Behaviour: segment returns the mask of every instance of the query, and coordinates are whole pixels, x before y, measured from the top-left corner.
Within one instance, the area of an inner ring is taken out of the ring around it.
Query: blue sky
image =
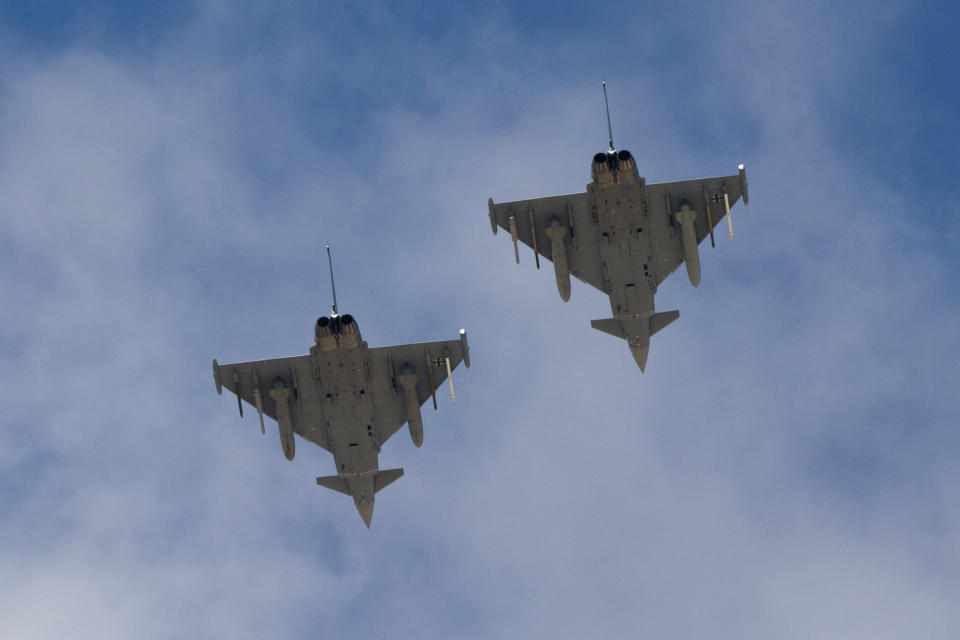
[[[9,637],[392,637],[956,638],[960,630],[959,339],[956,159],[958,98],[956,12],[945,3],[655,3],[606,7],[551,3],[477,5],[205,2],[144,5],[114,3],[3,5],[0,15],[0,382],[5,390],[0,445],[0,616]],[[641,375],[624,345],[588,325],[609,312],[606,297],[575,281],[569,304],[559,301],[550,268],[536,271],[528,251],[515,266],[508,238],[490,235],[485,203],[583,191],[592,155],[606,146],[600,78],[609,82],[615,142],[635,154],[642,175],[654,182],[728,174],[746,163],[752,204],[734,208],[735,239],[702,249],[703,282],[694,290],[678,271],[658,291],[658,310],[681,309],[680,319],[653,339],[647,373]],[[354,314],[370,346],[470,336],[473,367],[455,372],[458,400],[424,412],[425,443],[417,450],[403,431],[383,449],[381,467],[405,467],[406,476],[380,495],[372,529],[366,530],[347,498],[316,487],[313,477],[333,473],[329,454],[302,444],[294,463],[285,462],[276,438],[215,393],[208,364],[305,353],[316,317],[329,309],[325,242],[334,245],[340,309]]]

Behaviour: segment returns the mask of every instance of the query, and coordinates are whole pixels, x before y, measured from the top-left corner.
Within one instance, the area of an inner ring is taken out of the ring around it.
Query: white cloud
[[[957,632],[956,437],[956,304],[950,258],[930,251],[931,232],[907,216],[911,196],[881,182],[823,133],[824,103],[864,66],[897,13],[862,22],[852,35],[844,18],[822,30],[815,14],[782,7],[739,25],[725,37],[748,55],[721,54],[715,73],[693,99],[654,66],[619,66],[614,114],[618,144],[633,149],[654,181],[726,172],[748,159],[752,205],[734,209],[737,239],[703,252],[704,283],[695,291],[677,274],[658,293],[658,309],[680,308],[681,319],[654,339],[647,373],[641,376],[623,344],[589,328],[588,320],[608,315],[606,298],[576,282],[570,304],[558,301],[549,264],[537,273],[527,251],[514,266],[508,238],[489,236],[485,202],[579,191],[588,180],[588,158],[605,143],[598,88],[582,78],[594,68],[578,35],[517,57],[530,34],[502,13],[445,41],[393,50],[411,35],[371,19],[384,43],[351,53],[349,69],[334,45],[358,24],[343,16],[345,34],[328,25],[318,40],[296,29],[280,44],[229,56],[252,22],[234,15],[223,39],[204,40],[225,9],[214,8],[148,56],[125,60],[77,46],[5,74],[0,121],[0,283],[6,302],[0,320],[5,415],[0,443],[0,491],[5,503],[0,600],[8,604],[4,627],[22,637],[355,635],[515,637],[614,635],[757,637],[952,637]],[[261,439],[255,420],[236,421],[233,397],[215,397],[208,362],[289,355],[308,348],[312,320],[328,306],[322,244],[333,241],[342,307],[356,314],[370,346],[470,334],[473,368],[455,373],[458,401],[425,413],[426,445],[416,450],[402,432],[384,449],[381,467],[404,466],[407,475],[378,499],[373,529],[366,532],[347,500],[312,483],[331,468],[327,453],[301,443],[295,463],[284,464],[274,432]],[[313,67],[326,87],[351,75],[389,83],[381,93],[362,87],[350,118],[300,85]],[[348,120],[361,131],[359,147],[329,143],[329,130]],[[709,88],[735,87],[732,106],[710,100]],[[400,59],[394,79],[381,69],[386,52]],[[391,92],[406,85],[431,88],[423,97]],[[693,131],[701,121],[710,133],[702,150]],[[727,134],[719,112],[743,127]]]

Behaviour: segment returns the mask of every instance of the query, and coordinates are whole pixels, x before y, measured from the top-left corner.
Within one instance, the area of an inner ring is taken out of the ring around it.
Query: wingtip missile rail
[[[213,359],[212,363],[213,369],[213,377],[215,382],[216,388],[218,395],[222,395],[222,385],[220,368],[218,363],[216,359]]]
[[[748,186],[744,164],[740,164],[738,167],[742,197],[744,205],[748,205],[749,201]]]
[[[748,182],[746,177],[745,165],[742,163],[738,165],[739,183],[743,204],[748,206],[749,200]],[[728,190],[725,183],[723,189],[723,200],[728,222],[728,230],[730,239],[733,239],[732,216],[731,218]]]
[[[467,334],[465,329],[461,329],[459,332],[462,355],[463,361],[466,368],[470,368],[470,364],[469,347],[467,338]]]

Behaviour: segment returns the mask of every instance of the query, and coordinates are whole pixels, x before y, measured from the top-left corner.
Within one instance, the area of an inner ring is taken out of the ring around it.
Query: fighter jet
[[[213,359],[213,375],[218,395],[225,388],[236,394],[241,419],[243,415],[243,401],[257,409],[261,432],[265,433],[264,414],[277,421],[282,449],[287,459],[292,461],[295,453],[295,434],[329,451],[334,457],[337,475],[316,478],[317,484],[352,497],[363,522],[369,529],[373,513],[375,494],[402,476],[403,469],[378,470],[378,455],[383,444],[407,422],[414,445],[421,447],[423,440],[423,425],[420,407],[432,396],[435,410],[437,406],[435,390],[449,378],[451,399],[455,400],[451,371],[462,361],[469,368],[470,362],[466,331],[460,330],[458,339],[453,340],[370,348],[362,338],[356,320],[349,314],[338,315],[332,267],[328,246],[333,294],[332,314],[317,319],[315,327],[315,342],[308,355],[223,365]]]
[[[638,366],[644,371],[648,356],[650,337],[678,318],[679,310],[655,313],[654,296],[660,283],[685,260],[688,278],[695,288],[700,283],[699,243],[709,236],[714,247],[714,227],[727,216],[730,238],[733,234],[730,209],[741,197],[748,204],[748,187],[743,164],[735,175],[649,185],[639,174],[636,161],[629,151],[614,149],[605,81],[603,85],[609,137],[608,150],[594,155],[591,166],[592,181],[582,193],[495,204],[488,199],[490,225],[495,235],[500,227],[510,232],[516,261],[519,265],[518,240],[532,248],[538,270],[541,256],[553,262],[558,292],[565,303],[570,298],[570,274],[609,295],[613,317],[591,321],[591,327],[625,340]]]

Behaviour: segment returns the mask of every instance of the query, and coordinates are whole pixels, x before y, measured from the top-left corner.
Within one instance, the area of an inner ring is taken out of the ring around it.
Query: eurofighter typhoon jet
[[[260,419],[261,433],[265,433],[263,414],[277,420],[282,450],[287,459],[292,461],[295,453],[295,434],[329,451],[334,457],[337,474],[316,478],[317,484],[352,497],[362,520],[369,529],[373,513],[375,494],[402,476],[403,469],[378,470],[378,455],[383,444],[407,422],[414,445],[421,447],[423,439],[423,426],[420,408],[431,396],[436,410],[436,390],[448,377],[453,400],[452,370],[462,361],[469,368],[470,362],[466,332],[462,329],[457,340],[369,348],[362,338],[356,320],[349,314],[338,315],[334,288],[332,315],[319,317],[315,326],[315,344],[308,355],[223,365],[213,359],[213,375],[218,395],[225,388],[236,394],[241,418],[243,414],[243,401],[256,408]],[[330,260],[331,284],[333,289],[332,259]]]
[[[532,248],[538,269],[541,256],[553,262],[557,286],[562,300],[570,300],[570,274],[609,295],[613,317],[591,321],[591,327],[626,340],[636,362],[643,372],[648,358],[649,338],[680,316],[677,310],[655,313],[654,298],[658,285],[685,261],[688,278],[695,288],[700,283],[699,243],[709,235],[714,245],[714,227],[727,216],[731,239],[730,209],[741,197],[747,205],[748,193],[744,165],[740,165],[738,175],[647,185],[629,151],[614,148],[607,105],[609,149],[592,157],[592,181],[582,193],[495,204],[491,198],[488,202],[490,222],[494,235],[500,227],[511,233],[516,261],[519,265],[518,240]]]

